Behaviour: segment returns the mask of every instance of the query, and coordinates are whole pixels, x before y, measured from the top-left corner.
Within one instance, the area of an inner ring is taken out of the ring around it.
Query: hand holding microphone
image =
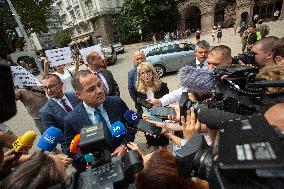
[[[12,144],[13,148],[4,154],[4,157],[8,156],[14,153],[16,153],[20,155],[23,154],[27,154],[29,150],[30,150],[33,145],[33,143],[36,137],[36,133],[33,131],[29,131],[25,133],[24,134],[22,137],[18,137],[16,141]]]

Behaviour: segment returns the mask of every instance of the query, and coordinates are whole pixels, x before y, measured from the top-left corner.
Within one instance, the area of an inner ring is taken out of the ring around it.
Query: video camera
[[[219,67],[214,70],[213,74],[217,82],[215,89],[212,93],[213,94],[210,101],[203,103],[198,102],[194,104],[190,99],[189,101],[187,92],[184,92],[181,96],[179,103],[180,108],[181,116],[186,116],[186,112],[192,107],[196,109],[205,108],[222,110],[228,112],[234,113],[242,115],[251,115],[255,113],[263,113],[268,109],[267,105],[273,105],[273,102],[265,102],[273,100],[266,95],[266,87],[284,87],[284,81],[278,80],[272,81],[260,80],[256,78],[257,73],[259,72],[259,68],[253,67],[249,67],[238,65],[231,65],[229,66]]]
[[[141,155],[137,152],[132,150],[127,152],[124,156],[120,157],[116,157],[111,159],[110,153],[107,149],[108,142],[106,139],[106,133],[102,124],[97,124],[81,129],[80,136],[79,148],[83,154],[87,154],[91,153],[93,156],[90,163],[91,165],[85,172],[81,173],[78,179],[77,185],[75,188],[81,189],[102,188],[126,188],[134,182],[135,178],[135,174],[139,172],[143,169],[143,161]]]
[[[239,60],[243,62],[243,63],[247,65],[247,64],[254,65],[256,64],[255,57],[255,53],[251,51],[246,51],[248,52],[245,52],[236,56],[232,57],[232,64],[239,64]]]
[[[207,180],[211,189],[215,189],[248,188],[252,189],[267,188],[278,188],[284,185],[284,150],[283,135],[274,127],[268,124],[264,117],[260,115],[254,115],[243,118],[222,122],[220,122],[220,135],[217,155],[212,152],[217,150],[210,148],[201,134],[195,134],[190,141],[189,141],[177,151],[176,161],[178,170],[181,175],[187,178],[190,177],[198,177]]]

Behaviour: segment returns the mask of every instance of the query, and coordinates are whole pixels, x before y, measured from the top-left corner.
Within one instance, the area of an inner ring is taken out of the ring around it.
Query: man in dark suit
[[[108,145],[104,148],[112,152],[111,157],[123,155],[126,151],[125,147],[122,144],[122,139],[113,138],[111,134],[111,124],[117,121],[126,122],[123,115],[128,109],[128,108],[124,101],[117,96],[106,96],[101,82],[97,76],[88,70],[82,70],[74,74],[72,81],[72,84],[75,90],[77,97],[83,101],[77,105],[72,112],[69,113],[64,119],[64,136],[67,140],[68,146],[75,135],[80,133],[80,130],[84,127],[94,125],[92,124],[102,123],[106,134],[106,138]],[[73,164],[75,168],[79,171],[84,171],[86,163],[81,153],[73,155]],[[133,141],[135,136],[135,132],[128,130],[126,138],[127,141]]]
[[[43,77],[42,82],[43,87],[46,93],[49,97],[50,98],[45,105],[41,108],[39,112],[42,123],[43,126],[45,130],[52,126],[61,129],[63,133],[64,131],[64,118],[73,108],[77,106],[77,105],[80,101],[77,97],[74,92],[67,93],[63,93],[63,83],[60,79],[58,75],[54,74],[48,74]],[[62,144],[62,149],[65,154],[66,152],[66,146]]]
[[[119,87],[112,74],[111,71],[104,69],[104,64],[99,53],[95,52],[96,51],[92,51],[88,53],[86,57],[86,60],[88,64],[88,68],[92,73],[96,73],[98,77],[102,84],[102,86],[107,96],[120,96],[120,94]]]
[[[195,54],[196,58],[188,65],[202,69],[207,69],[207,58],[209,53],[210,47],[209,43],[207,41],[203,40],[200,41],[196,43],[195,52]]]

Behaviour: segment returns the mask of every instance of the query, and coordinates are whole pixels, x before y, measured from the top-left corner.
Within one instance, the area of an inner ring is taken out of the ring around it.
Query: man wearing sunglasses
[[[45,105],[40,109],[40,115],[42,123],[43,126],[45,130],[51,126],[56,127],[60,129],[64,132],[64,118],[67,114],[73,110],[80,101],[77,97],[74,92],[71,92],[63,93],[63,83],[60,79],[58,75],[54,74],[49,74],[44,76],[42,80],[42,84],[46,94],[48,95],[49,99]],[[64,145],[62,145],[62,150],[65,154],[66,149]]]

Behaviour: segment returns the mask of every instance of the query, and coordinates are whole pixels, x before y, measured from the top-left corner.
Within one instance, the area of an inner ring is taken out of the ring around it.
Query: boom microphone
[[[33,145],[33,143],[37,135],[36,134],[34,131],[29,131],[25,133],[24,134],[24,135],[20,137],[18,137],[16,141],[12,144],[13,148],[4,154],[4,157],[11,155],[12,153],[16,153],[20,155],[23,154],[27,154]]]
[[[61,142],[63,135],[62,131],[59,129],[55,127],[49,127],[43,134],[40,139],[38,143],[38,147],[40,148],[42,152],[47,151],[48,151],[50,152],[54,150],[57,144]]]
[[[207,127],[211,129],[224,129],[225,126],[221,123],[232,120],[241,119],[245,117],[246,116],[238,115],[240,114],[231,113],[215,109],[213,109],[201,108],[198,113],[197,118],[200,122],[206,124]]]

